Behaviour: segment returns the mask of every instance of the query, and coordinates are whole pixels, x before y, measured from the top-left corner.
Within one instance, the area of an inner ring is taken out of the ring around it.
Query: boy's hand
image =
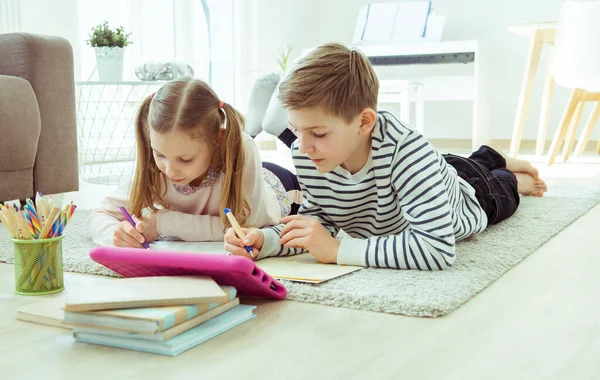
[[[260,230],[243,228],[242,229],[246,236],[243,241],[237,236],[233,228],[228,228],[224,238],[224,250],[233,254],[247,257],[255,261],[264,244],[264,235]],[[253,251],[254,257],[251,256],[246,249],[245,246],[249,246],[253,247]]]
[[[144,215],[140,218],[134,217],[133,218],[136,223],[136,229],[145,236],[147,242],[149,243],[157,239],[159,235],[157,228],[157,216],[158,212],[152,212]]]
[[[341,243],[336,239],[315,219],[299,215],[293,215],[281,219],[281,223],[287,223],[281,232],[281,238],[280,243],[287,247],[302,248],[308,250],[320,263],[337,263],[338,250]]]

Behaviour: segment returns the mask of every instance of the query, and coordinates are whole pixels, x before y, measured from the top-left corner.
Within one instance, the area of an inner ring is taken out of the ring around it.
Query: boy
[[[519,203],[519,194],[542,196],[547,187],[536,171],[528,162],[504,156],[488,144],[483,146],[468,158],[451,155],[442,155],[419,133],[398,120],[388,112],[376,112],[378,88],[378,79],[367,58],[357,50],[350,50],[341,44],[325,44],[302,59],[280,86],[279,99],[288,112],[289,126],[299,137],[292,147],[292,155],[304,196],[299,215],[284,218],[281,225],[268,228],[247,230],[242,242],[231,229],[225,235],[225,249],[234,254],[249,256],[243,245],[253,246],[256,258],[297,254],[308,251],[321,262],[401,269],[440,270],[450,267],[454,261],[456,241],[483,231],[487,225],[498,223],[515,213]],[[340,241],[333,236],[342,228],[348,235]]]

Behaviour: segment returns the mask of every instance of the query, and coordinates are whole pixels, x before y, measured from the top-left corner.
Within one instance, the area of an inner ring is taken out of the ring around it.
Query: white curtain
[[[0,0],[0,33],[7,33],[20,31],[21,25],[20,18],[21,16],[19,0]]]
[[[150,61],[166,62],[172,60],[178,60],[189,64],[194,68],[195,77],[210,82],[220,97],[227,101],[232,101],[234,94],[234,62],[232,21],[234,0],[105,0],[103,2],[91,1],[79,1],[79,29],[81,34],[82,68],[82,80],[86,80],[95,67],[94,51],[85,42],[92,27],[106,20],[114,27],[120,25],[124,26],[125,30],[132,33],[131,38],[133,42],[126,50],[123,80],[137,80],[134,73],[136,67]],[[210,34],[207,26],[206,5],[210,14]]]

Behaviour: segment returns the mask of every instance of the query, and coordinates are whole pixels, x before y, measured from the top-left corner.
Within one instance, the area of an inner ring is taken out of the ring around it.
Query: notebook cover
[[[23,321],[30,322],[67,329],[71,329],[71,327],[61,323],[63,318],[63,312],[62,308],[64,305],[66,297],[62,296],[56,298],[48,299],[23,306],[16,310],[16,319]]]
[[[67,302],[64,307],[64,311],[83,311],[147,307],[189,305],[220,302],[224,300],[226,295],[217,283],[207,276],[161,276],[159,277],[133,278],[117,279],[100,288],[92,286],[81,286],[70,290],[67,294]]]

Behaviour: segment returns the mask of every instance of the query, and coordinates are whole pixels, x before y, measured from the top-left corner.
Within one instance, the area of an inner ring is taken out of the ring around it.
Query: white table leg
[[[422,83],[415,83],[415,93],[414,91],[415,98],[415,108],[416,128],[421,134],[425,135],[424,124],[424,87]]]
[[[481,56],[480,54],[481,48],[479,45],[475,53],[474,62],[474,70],[473,77],[474,75],[473,88],[473,114],[472,137],[472,150],[475,151],[481,144],[489,139],[489,126],[486,119],[484,111],[485,109],[485,103],[482,95],[483,77],[481,73]]]
[[[411,113],[410,90],[410,86],[406,86],[403,90],[401,94],[401,120],[409,125],[412,125],[411,117]]]

